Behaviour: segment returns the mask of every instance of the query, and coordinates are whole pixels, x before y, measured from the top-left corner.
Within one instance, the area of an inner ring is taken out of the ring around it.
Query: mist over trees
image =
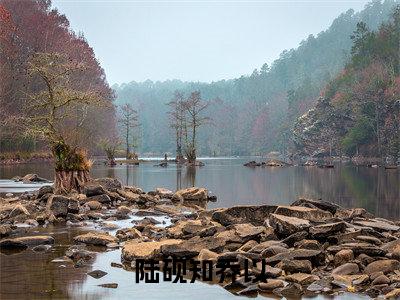
[[[212,101],[212,108],[207,115],[214,121],[198,134],[198,155],[232,155],[261,154],[275,150],[285,153],[293,149],[291,141],[293,127],[298,117],[314,106],[325,85],[337,76],[351,56],[352,41],[350,37],[359,22],[363,20],[370,30],[377,30],[381,23],[387,20],[396,1],[388,1],[372,1],[359,13],[349,10],[335,19],[330,27],[316,36],[311,35],[299,44],[298,48],[283,51],[278,59],[270,66],[265,64],[250,75],[228,80],[209,83],[193,82],[184,82],[177,80],[158,82],[147,81],[140,83],[134,82],[113,86],[116,92],[118,104],[131,103],[138,111],[142,123],[141,134],[143,138],[138,149],[143,153],[161,154],[167,151],[175,153],[176,144],[174,129],[168,126],[168,108],[165,104],[171,100],[176,90],[184,94],[199,90],[203,98]]]
[[[389,157],[395,158],[400,157],[400,3],[392,12],[390,20],[382,24],[378,30],[370,30],[365,22],[359,22],[351,37],[353,44],[351,51],[351,57],[342,72],[327,85],[315,108],[300,118],[295,127],[295,140],[298,151],[307,155],[324,154],[329,148],[337,155],[344,154],[355,156],[359,155],[378,158]]]

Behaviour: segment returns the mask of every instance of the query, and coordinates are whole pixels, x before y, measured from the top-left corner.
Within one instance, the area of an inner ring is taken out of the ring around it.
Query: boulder
[[[217,261],[218,255],[216,252],[211,251],[207,249],[201,249],[198,255],[198,260],[201,261],[206,260]]]
[[[282,240],[282,242],[291,247],[297,242],[302,241],[304,241],[308,236],[309,235],[307,231],[298,231],[288,236]]]
[[[337,275],[351,275],[359,273],[360,270],[359,269],[358,265],[355,263],[346,263],[344,264],[339,266],[332,270],[332,274]]]
[[[300,206],[314,208],[318,208],[322,210],[330,212],[331,214],[335,214],[338,209],[341,207],[333,203],[319,200],[308,199],[304,198],[299,198],[298,200],[291,204],[291,206]]]
[[[165,188],[156,188],[155,193],[156,191],[156,193],[160,198],[164,198],[171,199],[173,197],[174,193],[171,191]]]
[[[385,299],[399,299],[400,295],[400,288],[396,288],[391,291],[386,293],[385,295]]]
[[[287,236],[307,228],[311,225],[309,221],[304,219],[300,219],[296,217],[291,217],[283,215],[281,215],[273,213],[269,215],[269,225],[273,227],[274,228],[276,233],[281,236]]]
[[[251,240],[247,242],[238,249],[240,251],[246,252],[248,251],[257,245],[258,245],[258,242],[254,240]]]
[[[313,264],[317,265],[318,266],[325,262],[325,256],[324,252],[316,250],[300,249],[295,249],[287,252],[280,253],[273,256],[265,259],[266,263],[274,264],[279,262],[283,260],[309,260],[313,262]]]
[[[179,190],[173,194],[172,199],[174,201],[181,201],[179,202],[186,201],[193,201],[191,200],[198,201],[207,201],[208,197],[208,190],[204,188],[192,187],[188,188]]]
[[[122,215],[127,215],[131,213],[132,212],[131,209],[126,206],[122,205],[117,208],[117,212]]]
[[[318,222],[333,218],[330,212],[326,211],[316,208],[311,208],[300,206],[278,206],[275,212],[275,214],[283,215],[286,216],[290,217],[294,217],[311,221]]]
[[[365,209],[361,208],[352,208],[350,209],[338,209],[335,214],[334,216],[341,219],[348,220],[361,217],[362,218],[373,218],[373,215],[367,212]]]
[[[91,210],[100,210],[102,209],[102,205],[99,201],[93,200],[91,201],[89,201],[85,203],[85,207],[86,206]]]
[[[293,273],[293,274],[286,276],[285,279],[287,281],[297,283],[303,285],[308,285],[320,279],[318,276],[310,274],[304,273]]]
[[[117,192],[117,190],[122,188],[122,184],[121,181],[116,178],[96,178],[98,179],[94,179],[93,182],[100,185],[106,190],[112,192]]]
[[[318,241],[314,240],[307,240],[305,239],[295,243],[294,245],[296,248],[305,249],[316,250],[320,250],[322,246],[321,245]]]
[[[367,274],[372,274],[380,271],[386,274],[400,269],[400,262],[397,260],[389,259],[387,260],[378,260],[368,264],[364,271]]]
[[[334,245],[327,248],[328,252],[333,252],[335,253],[340,251],[341,250],[345,249],[349,249],[353,251],[354,255],[365,254],[371,256],[383,256],[388,252],[378,247],[378,246],[367,243],[363,243],[349,242],[350,243],[345,243],[338,245]]]
[[[136,201],[137,204],[142,205],[153,205],[157,203],[159,199],[158,200],[158,196],[156,196],[149,194],[140,194],[138,199]]]
[[[47,201],[46,210],[48,214],[52,214],[56,217],[66,217],[68,213],[68,207],[70,199],[67,197],[59,195],[51,195]]]
[[[256,167],[261,166],[261,163],[257,163],[256,161],[251,161],[246,163],[245,162],[244,166],[249,167]]]
[[[107,272],[100,270],[94,270],[88,273],[87,274],[92,277],[96,279],[102,278],[103,277],[108,274]]]
[[[355,238],[358,241],[365,242],[373,244],[378,245],[378,246],[382,244],[381,240],[378,238],[371,236],[366,236],[360,235]]]
[[[381,275],[377,277],[372,281],[372,285],[376,285],[389,284],[391,283],[390,279],[388,277],[384,275]]]
[[[354,258],[354,254],[352,250],[350,249],[343,249],[336,253],[334,257],[334,264],[335,266],[339,266],[349,262],[353,260]]]
[[[81,259],[85,261],[89,261],[95,258],[95,253],[93,252],[91,252],[85,249],[83,245],[72,245],[66,250],[65,255],[66,256],[69,258],[73,259],[75,261],[81,260]]]
[[[264,232],[265,228],[264,226],[255,226],[249,223],[245,224],[238,224],[232,225],[232,227],[231,228],[235,230],[237,235],[238,235],[243,243],[252,240],[256,239],[257,240],[259,239],[261,234]]]
[[[303,293],[303,291],[302,286],[296,283],[290,283],[284,287],[275,289],[273,291],[274,294],[288,298],[299,298]]]
[[[399,239],[388,242],[381,245],[381,248],[389,253],[393,256],[393,253],[397,258],[396,259],[400,260],[400,239]]]
[[[126,261],[131,261],[137,259],[157,259],[161,258],[161,248],[162,246],[179,244],[183,241],[175,239],[168,239],[168,240],[145,242],[136,241],[134,240],[126,242],[122,249],[122,259]]]
[[[123,228],[125,229],[121,229],[117,230],[116,235],[116,236],[120,241],[124,241],[134,239],[138,239],[142,238],[142,235],[140,231],[135,228]]]
[[[256,226],[261,226],[271,213],[272,213],[276,210],[276,206],[264,205],[250,205],[248,206],[235,206],[230,208],[220,209],[216,211],[212,214],[212,220],[216,221],[225,226],[228,226],[233,224],[250,223]]]
[[[320,238],[327,237],[331,235],[335,234],[338,232],[342,232],[345,230],[346,226],[345,222],[336,222],[334,223],[329,223],[310,227],[309,229],[309,233],[315,238]]]
[[[126,189],[119,189],[118,188],[117,193],[126,200],[130,202],[136,202],[138,200],[141,193],[135,193],[130,190]]]
[[[45,195],[46,194],[53,194],[54,189],[53,186],[50,185],[46,185],[41,187],[40,188],[37,193],[37,197],[38,199]]]
[[[261,257],[265,258],[267,257],[271,257],[280,253],[288,252],[290,250],[285,247],[283,247],[279,245],[273,245],[264,249],[261,253]]]
[[[124,185],[123,190],[132,192],[132,193],[136,194],[140,194],[144,193],[142,189],[138,187],[134,186],[125,186]]]
[[[207,249],[217,253],[222,251],[226,243],[224,239],[217,237],[208,237],[202,238],[196,236],[196,237],[192,238],[188,240],[185,240],[180,243],[163,245],[161,249],[162,254],[166,257],[170,256],[177,258],[191,258],[198,255],[202,249]]]
[[[68,213],[71,213],[75,214],[79,212],[79,201],[75,199],[69,199],[67,210],[68,210]]]
[[[258,288],[262,291],[271,291],[277,288],[285,287],[284,286],[284,281],[277,279],[267,279],[267,281],[265,282],[261,282],[258,284]]]
[[[113,243],[117,243],[118,239],[106,233],[94,232],[90,232],[88,233],[76,236],[74,239],[75,242],[94,245],[105,246],[108,244]]]
[[[312,263],[308,260],[291,260],[285,259],[276,265],[276,266],[281,269],[285,271],[287,273],[311,273],[312,269]]]
[[[218,223],[210,221],[203,219],[197,219],[195,220],[182,220],[177,222],[174,226],[167,229],[167,235],[172,238],[177,238],[190,237],[194,235],[202,237],[209,236],[216,234],[219,231],[221,231],[225,228]]]
[[[119,226],[117,224],[109,222],[105,222],[101,224],[101,227],[102,229],[107,231],[108,230],[114,230],[119,228]]]
[[[265,265],[264,268],[264,273],[265,277],[270,278],[276,278],[282,275],[283,271],[283,270],[277,267],[273,267],[268,265]],[[253,267],[253,272],[258,275],[260,275],[263,270],[262,262],[260,261],[256,263],[256,267],[254,269]]]
[[[28,174],[23,177],[19,179],[19,181],[23,181],[24,183],[39,182],[46,183],[50,182],[50,181],[44,178],[40,177],[36,174]]]
[[[97,201],[101,203],[106,204],[111,202],[111,198],[106,194],[98,194],[100,195],[88,196],[85,201],[86,202],[93,201]]]
[[[31,246],[35,246],[43,244],[53,244],[54,242],[54,238],[50,236],[27,236],[23,237],[20,237],[8,239],[4,239],[0,241],[0,249],[7,249],[22,248],[26,248]]]
[[[82,189],[82,193],[86,195],[88,197],[96,196],[97,195],[101,195],[106,193],[105,189],[99,184],[97,184],[93,182],[89,182],[85,184]]]
[[[378,231],[399,231],[400,229],[400,227],[396,225],[391,224],[387,222],[375,220],[370,220],[366,221],[353,221],[353,224],[365,227],[369,227],[374,229]]]
[[[261,244],[256,245],[247,252],[258,253],[262,253],[263,251],[271,246],[279,246],[285,248],[288,246],[280,241],[274,240],[269,240],[267,241],[259,243]]]

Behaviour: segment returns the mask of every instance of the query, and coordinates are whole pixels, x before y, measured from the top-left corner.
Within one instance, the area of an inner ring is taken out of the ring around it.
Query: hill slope
[[[394,10],[390,21],[381,25],[378,31],[370,31],[365,23],[358,24],[357,29],[352,37],[353,43],[351,59],[342,72],[328,84],[322,96],[315,107],[302,116],[297,123],[294,130],[295,143],[300,154],[311,155],[327,155],[331,152],[338,155],[342,154],[381,157],[391,156],[397,158],[400,154],[400,4]]]
[[[397,1],[389,0],[383,2],[377,1],[371,2],[360,12],[356,13],[352,10],[347,11],[334,20],[330,27],[316,36],[311,35],[299,45],[298,49],[285,50],[271,66],[264,65],[249,76],[242,76],[236,79],[219,81],[211,83],[183,82],[176,80],[161,82],[148,81],[141,83],[133,82],[114,87],[117,97],[117,103],[131,102],[139,111],[141,122],[141,138],[140,151],[145,152],[151,151],[161,153],[167,151],[174,152],[174,139],[168,125],[166,104],[172,97],[176,88],[187,94],[194,90],[200,90],[204,99],[214,101],[208,112],[213,121],[213,127],[208,130],[202,130],[199,140],[199,154],[236,155],[263,153],[273,150],[287,151],[291,141],[291,130],[296,119],[314,105],[322,87],[339,73],[349,58],[352,44],[350,37],[358,22],[363,21],[375,31],[381,23],[387,19]]]

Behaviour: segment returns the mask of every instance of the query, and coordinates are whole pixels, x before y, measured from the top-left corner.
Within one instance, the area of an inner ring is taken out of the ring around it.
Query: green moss
[[[87,159],[86,152],[75,148],[71,147],[62,140],[57,142],[53,145],[52,150],[55,160],[55,167],[56,171],[88,171],[90,168],[90,161]]]

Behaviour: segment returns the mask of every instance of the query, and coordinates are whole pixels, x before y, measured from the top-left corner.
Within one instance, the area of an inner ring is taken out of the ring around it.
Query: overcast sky
[[[203,0],[196,1],[182,0],[178,1],[90,0],[53,0],[53,5],[68,17],[73,30],[83,32],[105,71],[110,84],[134,81],[176,79],[207,82],[238,77],[244,74],[248,74],[266,62],[270,64],[285,49],[297,47],[300,41],[327,28],[336,16],[349,9],[361,10],[368,1],[269,1],[257,0],[251,1],[225,0],[215,1]]]

